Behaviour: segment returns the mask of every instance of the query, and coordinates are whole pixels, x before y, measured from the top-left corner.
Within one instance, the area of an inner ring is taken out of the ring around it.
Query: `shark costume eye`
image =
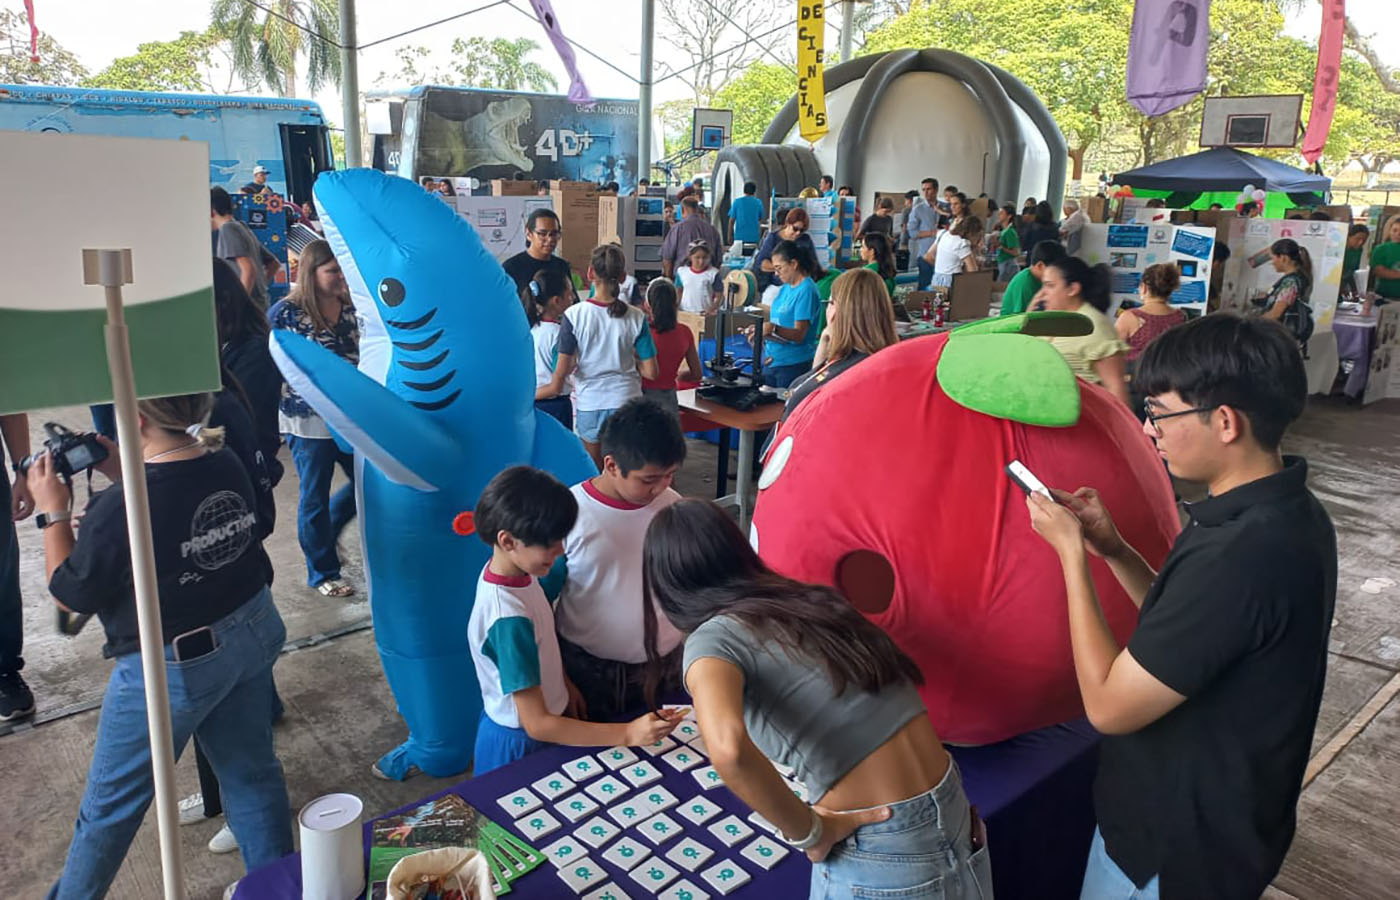
[[[392,278],[385,278],[379,284],[378,289],[380,299],[389,306],[396,307],[404,301],[406,292],[404,286],[399,280]]]

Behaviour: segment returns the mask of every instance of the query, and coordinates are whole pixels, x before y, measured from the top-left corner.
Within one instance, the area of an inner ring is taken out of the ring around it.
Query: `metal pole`
[[[851,60],[854,23],[853,25],[855,0],[842,0],[841,7],[842,23],[840,37],[839,58],[838,62],[845,62]]]
[[[639,86],[638,160],[637,167],[637,177],[651,179],[652,107],[653,62],[655,9],[655,0],[642,0],[642,32]]]
[[[346,168],[358,168],[364,165],[362,154],[357,62],[357,50],[354,0],[339,0],[342,89]]]
[[[127,327],[123,314],[122,284],[131,282],[130,250],[84,250],[85,283],[104,286],[108,316],[105,332],[108,365],[113,389],[132,571],[151,756],[165,900],[185,900],[183,863],[179,834],[174,755],[161,616],[146,479],[138,424],[137,403]]]

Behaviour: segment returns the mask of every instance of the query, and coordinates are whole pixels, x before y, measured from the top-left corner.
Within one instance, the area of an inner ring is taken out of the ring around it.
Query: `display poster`
[[[1227,246],[1231,253],[1222,282],[1222,309],[1247,311],[1254,307],[1255,300],[1266,296],[1281,274],[1273,268],[1269,251],[1274,242],[1284,238],[1294,239],[1309,254],[1313,269],[1313,280],[1310,297],[1316,331],[1330,331],[1340,292],[1341,274],[1348,224],[1333,221],[1239,218],[1229,223]]]
[[[551,208],[551,198],[535,196],[482,196],[458,195],[455,199],[456,209],[476,230],[483,243],[499,262],[525,250],[524,223],[530,212],[538,208]]]
[[[1381,307],[1377,327],[1376,345],[1370,358],[1370,370],[1362,402],[1368,404],[1380,399],[1391,398],[1400,398],[1400,304],[1391,303]]]
[[[162,140],[41,132],[0,131],[0,156],[16,176],[7,187],[6,200],[13,224],[0,244],[0,271],[5,272],[5,288],[0,298],[0,414],[46,407],[107,402],[113,399],[104,335],[107,318],[104,288],[84,283],[84,249],[130,249],[133,281],[122,289],[138,398],[219,390],[220,372],[212,286],[208,143],[196,141]],[[82,198],[81,208],[54,202],[54,186],[62,184],[64,194]]]
[[[1138,289],[1143,273],[1149,266],[1160,263],[1176,264],[1181,274],[1181,286],[1171,297],[1172,305],[1204,311],[1208,297],[1216,237],[1214,228],[1176,225],[1161,222],[1152,224],[1091,224],[1084,226],[1078,256],[1092,265],[1107,264],[1111,271],[1112,311],[1127,303],[1138,303]]]

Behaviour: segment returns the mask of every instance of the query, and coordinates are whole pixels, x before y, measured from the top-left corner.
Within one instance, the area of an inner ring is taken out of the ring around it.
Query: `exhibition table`
[[[1371,354],[1376,342],[1379,313],[1378,309],[1369,316],[1339,312],[1333,317],[1332,330],[1336,338],[1338,361],[1350,360],[1353,364],[1344,386],[1344,392],[1349,398],[1358,399],[1364,394],[1370,371]]]
[[[950,748],[961,769],[966,793],[986,822],[996,896],[1008,898],[1033,897],[1049,900],[1077,898],[1094,826],[1091,788],[1097,761],[1098,734],[1083,720],[1034,731],[991,746]],[[579,748],[553,747],[408,805],[395,813],[407,812],[434,798],[453,792],[508,828],[511,821],[496,803],[497,799],[541,779],[587,751]],[[806,896],[810,867],[804,856],[791,851],[767,872],[743,863],[752,880],[727,896],[771,900]],[[301,896],[300,856],[293,854],[247,875],[238,885],[235,900],[294,900]],[[549,862],[512,883],[511,899],[558,898],[571,894]],[[658,765],[663,777],[659,784],[684,802],[698,792],[693,776]],[[702,796],[748,823],[749,809],[727,789],[722,787],[701,792]],[[687,829],[686,834],[714,849],[717,858],[736,859],[740,845],[727,849],[705,830]],[[646,896],[621,870],[603,862],[612,882],[634,897]],[[546,846],[564,832],[558,832],[531,844]],[[710,893],[715,893],[694,875],[681,873]],[[367,854],[370,832],[367,822],[364,840]]]
[[[739,431],[736,486],[733,494],[717,497],[716,503],[738,507],[740,525],[747,529],[752,517],[754,501],[753,470],[755,434],[769,429],[781,419],[784,407],[783,403],[771,403],[757,406],[750,410],[742,411],[699,397],[695,390],[678,391],[679,407],[681,411],[714,424],[722,429],[734,429]],[[727,443],[722,436],[719,452],[722,459],[727,458]],[[726,478],[717,484],[717,492],[723,490]]]

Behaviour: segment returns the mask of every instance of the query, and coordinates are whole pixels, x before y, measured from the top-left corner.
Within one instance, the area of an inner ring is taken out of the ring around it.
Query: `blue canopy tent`
[[[1114,175],[1114,184],[1131,186],[1138,195],[1167,197],[1169,208],[1186,208],[1199,203],[1219,202],[1228,207],[1233,206],[1235,197],[1245,186],[1252,185],[1272,195],[1286,195],[1290,202],[1282,205],[1321,205],[1331,186],[1331,179],[1267,158],[1256,156],[1231,147],[1218,147]],[[1204,196],[1211,194],[1226,194],[1226,198]]]

